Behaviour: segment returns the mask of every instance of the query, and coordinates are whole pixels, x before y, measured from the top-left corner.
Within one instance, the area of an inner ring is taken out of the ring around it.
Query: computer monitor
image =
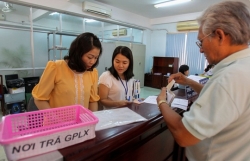
[[[5,83],[7,88],[11,88],[10,85],[9,87],[7,81],[10,80],[18,79],[18,74],[11,74],[9,75],[5,75]]]
[[[10,75],[5,75],[5,82],[7,86],[7,80],[19,79],[18,78],[18,74],[12,74]]]

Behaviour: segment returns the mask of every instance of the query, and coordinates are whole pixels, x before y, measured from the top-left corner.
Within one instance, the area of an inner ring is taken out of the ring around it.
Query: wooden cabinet
[[[165,75],[163,75],[162,78],[162,83],[161,84],[163,88],[165,86],[166,87],[168,83],[168,77]]]
[[[144,85],[150,87],[151,87],[152,81],[152,75],[149,73],[145,73],[144,78]]]
[[[175,57],[153,57],[153,73],[161,73],[162,75],[166,75],[167,73],[174,74],[172,73],[176,73],[178,72],[179,64],[179,58]]]
[[[178,72],[179,64],[179,58],[175,57],[153,57],[153,73],[151,74],[145,74],[145,86],[148,86],[154,88],[159,88],[164,87],[167,85],[167,81],[168,77],[166,76],[168,72],[170,74],[176,73]]]
[[[162,86],[162,76],[164,75],[160,74],[155,74],[153,75],[152,76],[152,82],[151,87],[155,88],[159,88],[159,90]]]

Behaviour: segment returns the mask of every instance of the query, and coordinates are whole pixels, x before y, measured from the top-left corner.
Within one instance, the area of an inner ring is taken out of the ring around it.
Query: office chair
[[[28,103],[27,108],[27,110],[28,112],[33,111],[39,110],[36,105],[35,105],[33,96],[31,96]]]

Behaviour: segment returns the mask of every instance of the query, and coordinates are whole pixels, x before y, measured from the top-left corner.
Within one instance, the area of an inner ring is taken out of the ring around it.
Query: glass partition
[[[1,17],[0,21],[0,25],[15,27],[28,28],[30,28],[30,22],[29,18],[30,12],[30,8],[25,6],[23,6],[11,3],[5,2],[0,1],[0,6],[2,7],[0,11]]]
[[[115,29],[113,29],[112,34],[112,36],[111,36],[114,41],[120,41],[133,42],[133,37],[131,36],[131,32],[130,28],[123,26],[117,25],[117,28]]]
[[[100,38],[102,38],[102,22],[96,20],[90,19],[88,19],[84,18],[85,30],[85,32],[89,32],[93,33]]]
[[[74,33],[79,34],[84,32],[84,21],[83,21],[84,19],[80,17],[73,16],[64,14],[61,14],[62,24],[61,22],[62,26],[61,25],[62,30],[60,31],[64,32],[68,33],[68,32],[70,33]]]
[[[58,13],[44,9],[32,8],[24,6],[1,1],[0,2],[0,6],[9,6],[10,11],[6,12],[1,12],[0,29],[0,35],[5,40],[0,42],[0,70],[1,74],[19,74],[20,77],[39,76],[41,75],[49,59],[50,60],[54,60],[63,59],[64,56],[68,54],[68,50],[72,41],[76,38],[76,36],[84,32],[92,32],[100,38],[102,42],[109,42],[120,41],[142,43],[143,31],[138,29],[105,22],[103,22],[87,18],[79,17],[66,14]],[[30,17],[32,17],[33,29],[33,34],[31,28]],[[57,47],[63,47],[59,50],[54,48]],[[33,50],[34,52],[34,58],[33,55]]]
[[[137,29],[135,29],[131,28],[131,34],[133,38],[133,42],[140,43],[143,41],[143,30]]]
[[[33,10],[32,14],[33,24],[34,29],[46,30],[55,31],[59,31],[60,29],[60,14],[57,12],[53,12],[45,10],[39,9],[33,9],[32,12]]]
[[[113,38],[112,33],[117,27],[117,25],[105,22],[102,24],[104,24],[103,31],[103,41],[106,42],[115,41],[111,38]]]

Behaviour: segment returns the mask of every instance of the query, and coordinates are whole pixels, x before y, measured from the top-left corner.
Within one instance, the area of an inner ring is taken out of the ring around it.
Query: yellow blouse
[[[78,104],[82,105],[86,108],[90,107],[89,106],[89,102],[97,102],[100,98],[97,93],[98,76],[98,72],[96,68],[93,69],[93,71],[88,71],[78,74],[74,73],[68,66],[64,60],[59,60],[55,62],[51,61],[48,62],[46,67],[42,75],[38,84],[33,88],[32,94],[35,99],[42,100],[48,100],[51,108]]]

